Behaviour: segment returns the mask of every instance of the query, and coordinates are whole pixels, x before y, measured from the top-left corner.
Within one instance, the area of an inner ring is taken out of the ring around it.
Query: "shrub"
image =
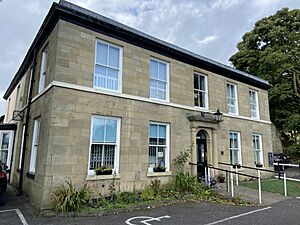
[[[154,193],[153,189],[149,188],[147,188],[143,190],[141,194],[141,199],[144,201],[154,200],[156,197],[155,193]]]
[[[61,185],[53,194],[52,205],[54,209],[54,210],[59,211],[66,214],[66,213],[71,212],[78,212],[82,210],[82,208],[90,202],[90,191],[85,183],[81,188],[77,189],[74,187],[71,181],[66,181],[67,185],[61,184]]]
[[[156,197],[157,196],[160,194],[161,187],[160,185],[161,181],[159,180],[158,180],[154,179],[156,180],[152,180],[150,186],[150,187],[153,191]]]
[[[136,192],[123,192],[119,194],[117,198],[117,201],[120,202],[128,204],[132,203],[136,203],[142,200],[141,199],[140,193]]]

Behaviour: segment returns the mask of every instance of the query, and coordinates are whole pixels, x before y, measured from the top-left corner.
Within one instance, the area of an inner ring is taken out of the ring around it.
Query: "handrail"
[[[255,167],[251,167],[240,165],[238,165],[242,168],[245,168],[254,170],[258,170],[267,172],[276,173],[276,174],[281,173],[281,171],[277,171],[265,169]],[[218,164],[231,166],[235,166],[235,165],[227,163],[218,162]]]
[[[207,164],[207,167],[218,170],[226,172],[230,172],[231,173],[240,175],[253,178],[258,179],[258,177],[256,176],[250,175],[243,173],[233,171],[219,168],[215,167],[210,164]],[[202,163],[193,163],[189,162],[189,165],[205,165]]]

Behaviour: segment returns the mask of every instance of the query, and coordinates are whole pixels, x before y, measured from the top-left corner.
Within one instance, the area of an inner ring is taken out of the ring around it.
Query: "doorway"
[[[198,178],[202,178],[205,177],[205,168],[207,165],[207,140],[206,136],[205,131],[201,130],[197,133],[196,138],[196,143],[197,161],[197,176]]]

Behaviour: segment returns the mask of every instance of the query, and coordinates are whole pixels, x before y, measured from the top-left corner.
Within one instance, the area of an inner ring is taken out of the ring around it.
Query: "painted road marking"
[[[1,210],[0,213],[10,212],[15,211],[17,214],[19,218],[23,225],[28,225],[28,224],[24,216],[19,209],[11,209],[7,210]]]
[[[155,221],[161,221],[161,219],[170,218],[171,218],[170,216],[166,215],[167,216],[163,216],[155,218],[156,217],[143,216],[133,217],[126,220],[125,223],[129,225],[137,225],[139,224],[150,225],[152,224],[148,222]],[[132,220],[137,220],[138,223],[131,223]]]
[[[230,217],[220,220],[210,223],[209,223],[205,225],[213,225],[217,224],[233,219],[237,218],[251,214],[262,211],[273,208],[270,206],[265,208],[255,210],[248,212],[237,215]]]

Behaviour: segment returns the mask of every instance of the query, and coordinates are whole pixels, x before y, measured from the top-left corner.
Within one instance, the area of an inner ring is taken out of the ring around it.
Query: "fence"
[[[273,166],[276,166],[279,172],[281,170],[285,172],[286,174],[286,180],[294,181],[299,182],[300,182],[300,163],[299,165],[295,164],[289,164],[277,163]],[[280,175],[276,176],[274,177],[280,179]]]
[[[205,168],[205,181],[208,186],[211,186],[211,170],[216,170],[226,172],[226,182],[227,192],[231,192],[231,196],[234,197],[234,182],[233,175],[235,175],[236,184],[238,187],[239,183],[239,176],[243,176],[255,179],[257,179],[258,185],[258,200],[259,204],[262,204],[262,196],[261,175],[261,171],[273,173],[278,174],[279,179],[280,178],[282,172],[280,171],[266,170],[268,169],[250,167],[246,166],[239,166],[240,168],[244,168],[257,171],[257,176],[252,175],[246,173],[238,172],[238,168],[239,167],[235,166],[235,171],[232,170],[234,166],[234,165],[226,163],[219,162],[220,166],[221,165],[231,166],[230,167],[229,169],[224,169],[212,166],[211,164],[207,164],[207,165],[199,163],[189,163],[190,165],[199,166],[197,165],[204,166]],[[283,173],[283,177],[284,183],[283,187],[285,196],[287,196],[286,173]]]

